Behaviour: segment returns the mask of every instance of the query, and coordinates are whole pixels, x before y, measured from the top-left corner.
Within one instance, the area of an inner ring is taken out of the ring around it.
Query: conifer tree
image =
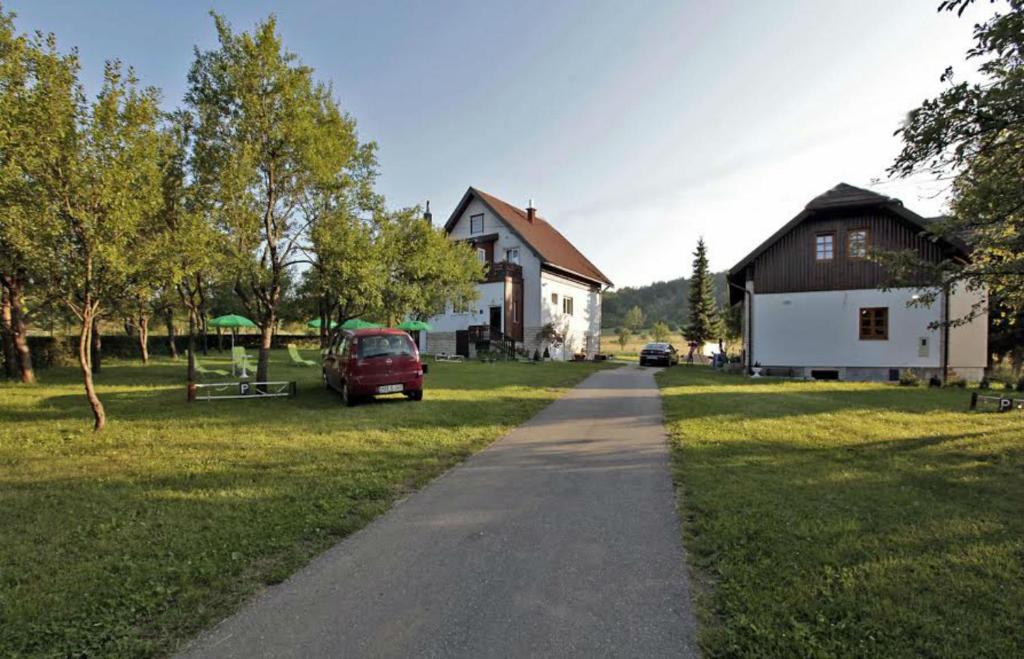
[[[692,277],[689,283],[689,323],[684,333],[688,340],[701,343],[717,338],[721,333],[721,322],[715,298],[713,280],[708,266],[707,251],[703,238],[700,238],[694,256]]]

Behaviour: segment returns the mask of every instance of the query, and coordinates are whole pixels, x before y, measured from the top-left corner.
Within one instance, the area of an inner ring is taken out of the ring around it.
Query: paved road
[[[356,534],[338,544],[284,583],[266,590],[241,611],[198,639],[185,657],[329,657],[692,656],[697,654],[684,559],[674,508],[660,403],[651,370],[630,367],[597,373],[527,423],[435,481]]]

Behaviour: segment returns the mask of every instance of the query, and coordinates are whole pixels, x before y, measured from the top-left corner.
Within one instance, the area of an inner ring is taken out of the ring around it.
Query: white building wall
[[[873,290],[822,291],[772,294],[756,294],[753,303],[753,360],[764,366],[789,366],[835,368],[849,367],[872,368],[938,368],[941,360],[940,331],[928,329],[929,323],[940,320],[939,304],[930,308],[906,306],[915,291],[908,288],[888,291]],[[867,307],[888,307],[889,340],[859,340],[859,309]]]
[[[576,352],[586,352],[588,357],[592,357],[599,349],[599,344],[601,321],[601,293],[598,287],[588,285],[544,271],[540,275],[541,301],[541,327],[550,322],[560,329],[568,326],[566,345],[556,349],[550,348],[551,357],[555,359],[569,359]],[[573,297],[573,313],[570,317],[563,312],[563,300],[566,296]],[[552,295],[557,295],[557,302],[552,302]]]
[[[987,292],[983,290],[968,291],[965,287],[958,287],[950,294],[950,319],[964,318],[976,303],[981,303],[982,314],[969,323],[949,328],[950,349],[949,354],[949,367],[964,379],[977,380],[981,378],[988,363],[988,331]]]

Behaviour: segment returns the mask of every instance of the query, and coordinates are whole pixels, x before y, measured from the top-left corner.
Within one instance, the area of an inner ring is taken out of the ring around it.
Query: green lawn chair
[[[293,364],[304,366],[318,366],[315,361],[304,359],[299,352],[297,346],[293,343],[288,343],[287,348],[288,352]]]
[[[230,375],[228,371],[220,369],[215,369],[205,368],[201,363],[197,355],[193,355],[194,369],[201,375],[209,375],[209,374],[221,376],[226,376]],[[186,356],[188,355],[188,351],[186,349]]]
[[[232,371],[241,370],[242,373],[246,373],[249,362],[251,357],[245,353],[245,348],[241,346],[236,346],[232,348]]]

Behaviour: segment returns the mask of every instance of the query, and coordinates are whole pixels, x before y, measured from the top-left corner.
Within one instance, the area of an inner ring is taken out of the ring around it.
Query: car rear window
[[[358,358],[370,358],[384,356],[394,356],[413,355],[415,349],[410,339],[406,336],[394,334],[396,335],[363,336],[358,338]]]
[[[668,349],[668,344],[662,343],[648,343],[644,348],[644,350],[664,350]]]

